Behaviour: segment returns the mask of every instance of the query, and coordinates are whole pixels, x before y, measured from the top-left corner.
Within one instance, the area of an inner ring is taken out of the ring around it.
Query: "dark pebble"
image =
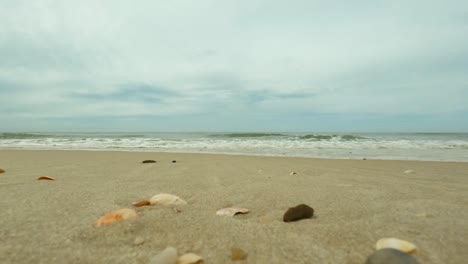
[[[289,208],[286,212],[283,217],[283,222],[288,222],[295,221],[308,218],[312,218],[312,217],[314,213],[314,209],[309,206],[304,204],[297,205],[299,206]]]
[[[142,161],[142,163],[156,163],[156,161],[154,160],[146,160]]]
[[[176,163],[176,160],[172,160],[172,163]]]
[[[388,248],[384,248],[386,249],[382,249],[375,252],[367,258],[365,264],[419,264],[419,262],[412,256],[404,252],[394,249]]]
[[[5,170],[1,169],[0,168],[0,173],[5,173]]]

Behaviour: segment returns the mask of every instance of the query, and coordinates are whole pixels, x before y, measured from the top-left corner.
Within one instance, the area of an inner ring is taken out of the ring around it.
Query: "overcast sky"
[[[0,0],[0,131],[299,131],[468,131],[468,1],[457,0],[431,1],[394,0],[390,1],[236,0],[107,1],[89,0],[70,1],[60,0]]]

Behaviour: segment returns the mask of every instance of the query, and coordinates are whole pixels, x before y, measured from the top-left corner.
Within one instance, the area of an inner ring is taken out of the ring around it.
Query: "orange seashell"
[[[133,206],[138,207],[151,205],[151,204],[149,200],[144,200],[139,202],[135,202],[134,201]]]
[[[38,180],[55,180],[55,178],[47,176],[41,176],[36,179]]]
[[[5,170],[1,169],[0,168],[0,173],[5,173]]]
[[[135,210],[126,208],[116,210],[109,213],[99,218],[97,222],[97,227],[111,224],[115,222],[121,221],[132,218],[136,218],[138,216]]]

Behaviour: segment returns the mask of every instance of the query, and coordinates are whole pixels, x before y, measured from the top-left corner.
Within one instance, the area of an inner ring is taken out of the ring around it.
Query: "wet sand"
[[[180,254],[192,252],[202,256],[206,263],[364,263],[367,256],[374,252],[375,241],[384,237],[396,237],[415,243],[419,250],[413,255],[422,263],[466,263],[468,256],[468,162],[377,161],[373,160],[341,160],[196,154],[116,152],[0,150],[0,167],[7,172],[0,174],[0,259],[2,263],[148,263],[152,257],[168,246],[176,247]],[[108,212],[120,208],[132,208],[132,202],[147,199],[158,193],[176,194],[189,203],[179,211],[159,206],[137,208],[138,218],[99,228],[95,226],[97,218]],[[316,210],[313,218],[285,224],[282,219],[285,210],[303,202]],[[216,210],[231,206],[250,208],[250,213],[229,218],[215,215]],[[229,258],[233,247],[243,249],[248,255],[247,260],[234,262]],[[53,176],[57,181],[36,181],[37,176]],[[146,159],[156,159],[156,164],[141,164]],[[143,244],[134,245],[135,238],[144,240]],[[407,175],[405,170],[415,170]]]

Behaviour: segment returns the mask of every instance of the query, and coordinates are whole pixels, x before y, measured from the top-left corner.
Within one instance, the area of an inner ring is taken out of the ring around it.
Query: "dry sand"
[[[419,250],[415,255],[421,263],[468,263],[468,163],[359,160],[328,160],[322,159],[189,154],[118,152],[1,150],[0,165],[7,172],[0,174],[0,263],[149,263],[150,258],[168,246],[176,247],[180,253],[192,252],[201,255],[207,263],[232,263],[230,257],[231,247],[241,248],[248,253],[248,259],[238,263],[362,263],[374,250],[375,242],[382,237],[396,237],[415,243]],[[189,203],[179,214],[170,208],[152,207],[138,208],[139,218],[99,228],[95,227],[96,220],[105,213],[119,208],[132,207],[131,202],[149,198],[157,193],[172,193],[184,199]],[[282,223],[282,217],[287,208],[304,202],[315,209],[315,218],[291,223]],[[252,212],[230,218],[215,215],[216,210],[230,206],[248,207]],[[55,177],[57,181],[35,181],[41,175]],[[140,164],[145,159],[158,160],[157,164]],[[134,245],[135,238],[144,239],[142,244]],[[404,174],[404,170],[415,170],[414,174]],[[298,175],[289,175],[294,170]]]

